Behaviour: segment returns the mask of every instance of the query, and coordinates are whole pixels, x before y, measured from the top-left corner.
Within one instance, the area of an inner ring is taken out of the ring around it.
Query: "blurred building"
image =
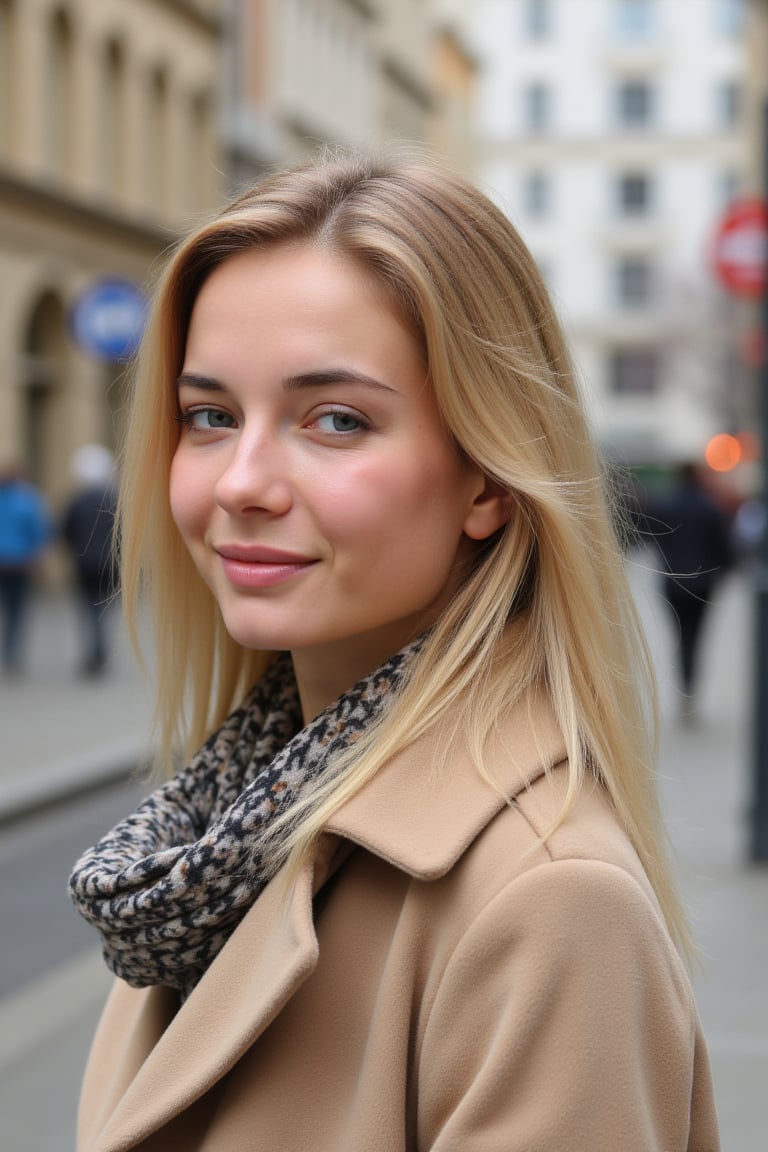
[[[396,141],[430,143],[459,166],[469,167],[475,58],[467,40],[472,0],[290,0],[227,0],[227,61],[224,101],[224,139],[233,187],[248,183],[274,165],[301,161],[327,142],[346,146],[373,147]]]
[[[469,168],[476,59],[467,39],[473,0],[151,0],[0,0],[0,272],[6,289],[0,298],[0,457],[19,456],[33,478],[57,505],[69,485],[68,463],[75,448],[89,441],[113,447],[119,441],[126,389],[124,362],[112,338],[149,285],[166,249],[195,218],[205,215],[236,187],[274,165],[294,162],[326,142],[370,147],[395,139],[430,143],[460,167]]]
[[[763,195],[766,191],[766,168],[767,164],[764,116],[768,92],[768,0],[746,0],[748,7],[747,107],[748,127],[750,138],[750,156],[751,160],[750,183],[752,192]]]
[[[427,4],[398,0],[229,0],[227,14],[230,65],[227,71],[224,130],[233,184],[247,183],[276,164],[299,162],[325,142],[363,146],[396,136],[424,140],[432,104],[429,81]]]
[[[744,0],[477,0],[478,30],[485,70],[480,85],[478,172],[521,231],[542,267],[563,318],[603,441],[631,463],[699,453],[712,432],[737,429],[749,420],[753,397],[750,373],[741,360],[742,306],[719,289],[711,271],[711,249],[717,221],[750,177],[749,133],[744,110],[747,46]]]
[[[68,463],[74,449],[87,441],[115,445],[123,402],[122,366],[86,353],[72,337],[71,316],[77,301],[106,278],[143,289],[161,254],[190,218],[213,207],[219,195],[221,163],[217,157],[216,124],[220,54],[219,0],[0,0],[0,277],[5,288],[0,298],[0,455],[21,457],[34,480],[58,503],[69,483]],[[125,319],[118,301],[90,321],[106,336]]]
[[[433,94],[433,111],[427,138],[435,150],[455,168],[469,175],[473,174],[475,163],[476,118],[476,99],[479,70],[479,48],[475,41],[476,0],[431,0],[432,40],[430,59]]]

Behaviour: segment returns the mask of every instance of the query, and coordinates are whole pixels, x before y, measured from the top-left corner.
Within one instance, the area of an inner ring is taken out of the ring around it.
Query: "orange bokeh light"
[[[743,455],[742,445],[735,436],[725,433],[721,433],[712,437],[707,444],[705,451],[705,459],[710,468],[718,472],[728,472],[738,465],[742,459]]]

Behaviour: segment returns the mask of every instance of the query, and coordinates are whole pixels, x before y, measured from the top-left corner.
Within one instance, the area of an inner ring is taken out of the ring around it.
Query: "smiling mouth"
[[[218,546],[213,549],[224,559],[248,564],[301,565],[315,562],[313,558],[286,550],[278,549],[262,545],[251,545],[225,544]]]
[[[317,560],[296,554],[265,548],[225,547],[216,549],[221,561],[224,573],[229,583],[237,587],[257,589],[271,587],[284,583],[305,572],[316,564]]]

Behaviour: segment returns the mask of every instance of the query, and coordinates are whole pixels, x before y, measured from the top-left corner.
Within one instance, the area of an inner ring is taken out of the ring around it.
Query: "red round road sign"
[[[715,273],[723,286],[733,294],[754,298],[761,296],[766,286],[766,274],[768,262],[768,206],[760,199],[748,199],[736,202],[730,207],[720,222],[715,237],[713,259]]]

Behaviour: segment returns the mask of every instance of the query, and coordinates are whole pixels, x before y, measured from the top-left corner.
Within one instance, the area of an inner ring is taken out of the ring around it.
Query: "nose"
[[[292,489],[287,472],[286,451],[272,437],[240,435],[233,445],[231,454],[216,483],[215,492],[217,503],[232,516],[260,512],[275,516],[284,515],[293,504]]]

